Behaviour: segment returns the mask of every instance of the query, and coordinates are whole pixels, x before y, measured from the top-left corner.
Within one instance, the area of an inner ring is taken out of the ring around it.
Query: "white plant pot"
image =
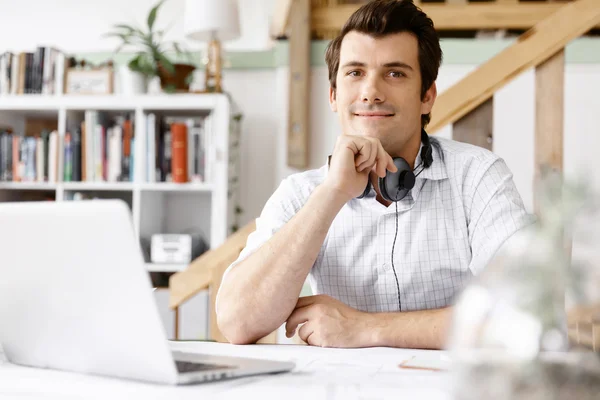
[[[147,85],[145,76],[138,72],[133,71],[127,66],[126,65],[118,67],[118,73],[115,74],[115,94],[130,95],[143,94],[147,92]]]

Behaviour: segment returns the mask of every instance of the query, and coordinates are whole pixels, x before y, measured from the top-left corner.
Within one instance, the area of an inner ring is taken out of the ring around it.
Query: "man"
[[[225,337],[233,343],[252,343],[286,323],[288,337],[296,333],[310,345],[333,347],[358,347],[381,346],[432,348],[443,348],[449,324],[452,302],[471,277],[480,273],[503,242],[530,221],[504,161],[487,150],[455,141],[429,138],[424,130],[436,97],[436,80],[442,56],[438,38],[431,20],[409,0],[377,0],[364,5],[351,16],[338,37],[329,44],[326,55],[330,81],[329,99],[332,110],[339,114],[342,129],[328,164],[319,169],[295,174],[285,179],[266,204],[243,251],[225,273],[217,299],[218,324]],[[377,179],[399,172],[393,160],[401,156],[417,176],[413,188],[400,200],[391,202],[383,197]],[[316,295],[298,298],[307,276]]]

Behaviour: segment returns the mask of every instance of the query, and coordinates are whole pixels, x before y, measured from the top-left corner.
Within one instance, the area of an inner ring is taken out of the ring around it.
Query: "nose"
[[[385,102],[385,97],[383,93],[380,89],[380,86],[376,76],[372,76],[364,81],[363,85],[361,89],[361,99],[363,103],[370,104],[376,104]]]

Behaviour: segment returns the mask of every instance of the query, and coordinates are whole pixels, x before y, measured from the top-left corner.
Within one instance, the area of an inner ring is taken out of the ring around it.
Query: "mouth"
[[[369,119],[382,119],[395,116],[393,114],[377,112],[366,112],[364,113],[355,113],[354,116],[357,117]]]

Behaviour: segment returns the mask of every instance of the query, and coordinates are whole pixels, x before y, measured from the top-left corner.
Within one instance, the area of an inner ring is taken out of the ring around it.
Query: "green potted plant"
[[[113,30],[104,36],[120,38],[122,42],[114,52],[120,53],[124,48],[131,47],[135,49],[135,56],[129,61],[128,66],[130,70],[143,74],[146,78],[159,77],[162,89],[168,92],[189,92],[189,85],[192,81],[193,73],[196,68],[191,62],[190,53],[182,50],[181,45],[174,41],[167,41],[163,40],[166,30],[155,30],[155,23],[159,9],[165,0],[160,0],[150,11],[147,17],[147,29],[143,29],[127,24],[119,24],[113,25]],[[173,51],[179,56],[185,56],[190,63],[172,62],[168,55],[167,51]]]

